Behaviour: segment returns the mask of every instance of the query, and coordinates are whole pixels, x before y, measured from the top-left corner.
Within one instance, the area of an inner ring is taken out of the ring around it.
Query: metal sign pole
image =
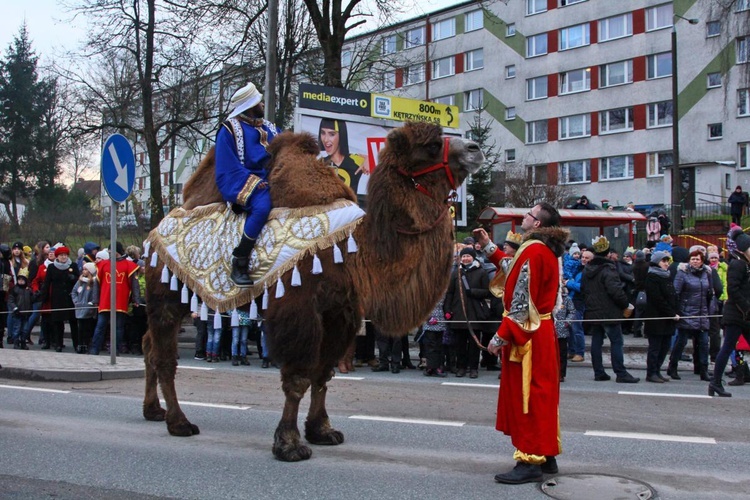
[[[112,365],[116,365],[117,340],[116,336],[117,332],[116,289],[117,276],[116,261],[116,249],[117,233],[116,214],[118,206],[116,202],[112,201],[110,219],[111,228],[110,233],[110,312],[110,356]]]

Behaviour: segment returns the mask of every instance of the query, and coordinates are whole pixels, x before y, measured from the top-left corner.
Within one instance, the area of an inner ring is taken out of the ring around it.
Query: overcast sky
[[[0,53],[5,56],[9,45],[25,20],[33,47],[42,60],[42,65],[51,61],[55,55],[67,50],[71,51],[76,49],[81,42],[86,31],[85,19],[71,20],[71,15],[65,11],[58,0],[0,0]],[[427,12],[431,12],[447,6],[462,2],[464,0],[403,0],[405,5],[413,3],[415,7],[406,9],[404,19],[414,17]],[[367,32],[377,28],[367,24]]]

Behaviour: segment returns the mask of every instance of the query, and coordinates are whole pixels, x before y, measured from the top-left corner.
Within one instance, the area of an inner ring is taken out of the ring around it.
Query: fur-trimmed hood
[[[542,227],[531,230],[524,234],[523,239],[525,241],[533,239],[541,241],[549,248],[551,249],[556,257],[562,256],[566,251],[565,244],[568,240],[570,235],[570,231],[558,226],[554,226],[550,227]]]

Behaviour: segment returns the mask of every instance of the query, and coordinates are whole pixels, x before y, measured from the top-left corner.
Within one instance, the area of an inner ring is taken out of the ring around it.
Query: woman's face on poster
[[[326,154],[329,156],[335,153],[339,150],[339,132],[333,129],[325,128],[321,128],[321,133],[320,140],[324,147]]]

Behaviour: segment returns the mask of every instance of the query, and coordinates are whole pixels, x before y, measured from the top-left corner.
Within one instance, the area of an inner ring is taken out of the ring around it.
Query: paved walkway
[[[145,373],[142,356],[117,356],[115,365],[111,364],[111,357],[107,352],[97,356],[91,355],[83,355],[72,352],[71,342],[67,341],[68,346],[61,354],[51,350],[41,350],[38,344],[31,346],[29,350],[17,350],[6,346],[0,350],[0,379],[16,379],[50,381],[84,382],[128,378],[143,378]],[[626,367],[630,369],[645,369],[647,342],[646,338],[635,338],[631,336],[625,336],[624,359]],[[192,356],[195,336],[195,327],[187,323],[178,338],[180,349],[186,351],[182,354]],[[568,362],[568,369],[583,367],[592,368],[589,355],[591,338],[586,336],[586,356],[583,362],[576,363]],[[605,340],[604,351],[604,364],[609,368],[609,343]],[[418,347],[411,341],[411,358],[418,361]],[[37,339],[38,327],[32,334],[32,339]]]

